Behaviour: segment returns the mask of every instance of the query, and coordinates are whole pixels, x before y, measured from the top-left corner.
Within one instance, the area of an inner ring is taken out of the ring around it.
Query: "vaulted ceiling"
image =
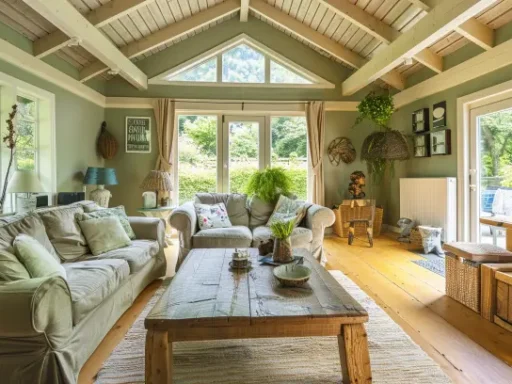
[[[120,53],[135,62],[151,55],[233,17],[239,17],[242,23],[251,14],[336,61],[355,70],[365,67],[361,77],[373,70],[378,76],[370,76],[372,81],[378,78],[393,88],[403,89],[404,79],[425,66],[438,73],[443,72],[443,57],[470,43],[489,51],[494,45],[494,30],[512,20],[512,0],[276,0],[32,0],[0,0],[0,20],[34,42],[34,55],[41,58],[53,52],[80,70],[83,81],[96,76],[108,77],[114,74],[131,74],[127,80],[135,84],[142,75],[131,72],[136,70],[118,57],[105,57],[104,53],[112,43]],[[408,31],[420,26],[419,36],[432,26],[417,24],[428,15],[435,13],[436,9],[443,11],[435,19],[446,24],[433,27],[434,33],[417,41]],[[401,53],[382,62],[373,63],[373,59],[391,44],[396,45]],[[76,16],[61,6],[65,3],[84,16],[75,23],[69,22]],[[87,32],[89,23],[95,26],[106,39]],[[355,90],[365,83],[355,76],[350,86]],[[412,43],[425,45],[415,51]],[[60,15],[55,12],[56,8],[63,9]],[[458,14],[463,18],[462,22],[456,18]],[[67,13],[68,21],[61,16]],[[450,9],[446,3],[454,3]]]

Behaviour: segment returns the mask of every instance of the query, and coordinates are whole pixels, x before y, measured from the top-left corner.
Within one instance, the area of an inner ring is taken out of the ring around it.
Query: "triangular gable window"
[[[212,86],[237,86],[280,87],[329,88],[334,88],[334,85],[294,63],[260,43],[245,35],[241,35],[203,54],[151,79],[149,84],[181,84],[185,83]]]

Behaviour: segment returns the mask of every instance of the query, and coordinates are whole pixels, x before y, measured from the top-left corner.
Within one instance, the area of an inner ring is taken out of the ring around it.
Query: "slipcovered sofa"
[[[172,212],[170,219],[170,225],[178,230],[180,247],[179,251],[177,269],[192,248],[237,248],[257,247],[271,237],[270,229],[266,224],[274,209],[274,204],[265,202],[255,196],[248,200],[245,194],[200,193],[195,195],[195,201],[185,203]],[[323,262],[322,242],[323,242],[325,228],[331,226],[334,222],[335,218],[332,210],[322,206],[307,203],[307,214],[291,236],[292,248],[307,248],[319,261]],[[209,204],[215,204],[221,202],[225,204],[232,227],[199,230],[194,203]]]
[[[137,238],[128,246],[96,256],[90,255],[86,242],[75,219],[75,214],[94,211],[97,207],[93,202],[81,202],[72,205],[38,210],[29,214],[0,218],[0,383],[59,384],[76,383],[80,369],[116,321],[132,304],[137,296],[149,283],[165,274],[166,266],[164,251],[165,223],[160,219],[136,217],[128,218]],[[19,233],[25,233],[35,238],[51,253],[59,258],[66,271],[66,279],[59,276],[39,278],[12,279],[12,268],[19,268],[12,256],[12,242]]]

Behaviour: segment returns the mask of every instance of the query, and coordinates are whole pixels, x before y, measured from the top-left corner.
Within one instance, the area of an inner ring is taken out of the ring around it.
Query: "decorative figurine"
[[[365,187],[365,174],[361,171],[354,171],[350,176],[351,183],[349,185],[348,190],[350,194],[351,194],[353,199],[363,199],[366,195],[362,188]]]

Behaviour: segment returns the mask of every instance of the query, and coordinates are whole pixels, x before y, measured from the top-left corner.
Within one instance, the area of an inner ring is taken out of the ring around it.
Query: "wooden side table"
[[[492,217],[484,217],[479,220],[481,224],[502,228],[506,230],[506,249],[512,252],[512,222],[510,217],[502,216],[494,216]]]
[[[160,218],[164,219],[166,227],[166,243],[169,245],[173,245],[171,238],[172,232],[172,228],[169,222],[169,218],[176,206],[164,206],[166,207],[148,208],[138,208],[137,211],[147,217],[153,217]]]

